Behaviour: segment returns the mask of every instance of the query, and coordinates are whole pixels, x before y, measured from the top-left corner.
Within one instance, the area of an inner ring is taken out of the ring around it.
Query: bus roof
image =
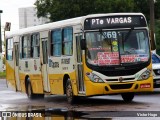
[[[107,13],[103,14],[92,14],[80,17],[73,18],[65,20],[58,21],[54,22],[41,25],[30,27],[21,29],[14,31],[7,32],[6,35],[7,38],[19,35],[27,34],[35,32],[46,31],[46,30],[55,29],[60,27],[71,26],[69,25],[83,24],[81,25],[85,24],[82,22],[87,18],[97,17],[110,16],[125,15],[140,15],[145,16],[141,13]]]

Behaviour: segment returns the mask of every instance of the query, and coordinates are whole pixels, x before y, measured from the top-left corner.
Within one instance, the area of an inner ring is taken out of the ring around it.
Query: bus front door
[[[14,43],[14,52],[15,50],[14,54],[15,52],[14,57],[15,57],[14,60],[15,74],[16,90],[19,91],[21,91],[21,88],[19,76],[19,43]]]
[[[48,38],[41,38],[41,45],[42,45],[41,49],[42,47],[41,52],[42,53],[41,60],[41,67],[42,71],[41,69],[42,73],[42,77],[43,81],[44,92],[50,92],[50,87],[48,75],[48,44],[47,46],[48,42],[47,44]]]
[[[76,49],[77,53],[76,51],[77,55],[76,54],[77,58],[77,70],[76,75],[77,73],[76,77],[77,76],[78,89],[78,93],[81,94],[85,94],[84,81],[83,70],[84,72],[83,68],[82,59],[82,52],[80,44],[80,41],[82,36],[78,34],[77,36],[76,34]]]

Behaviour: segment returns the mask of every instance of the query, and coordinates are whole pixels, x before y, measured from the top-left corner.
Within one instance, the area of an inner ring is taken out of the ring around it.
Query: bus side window
[[[29,35],[24,35],[26,36],[22,36],[21,41],[22,42],[20,48],[21,46],[22,58],[29,58],[31,54],[31,50],[30,47],[31,45]]]
[[[50,53],[51,51],[51,56],[61,56],[62,50],[62,34],[61,29],[56,29],[58,30],[53,30],[51,33],[51,50]]]
[[[62,46],[63,48],[62,49],[63,55],[72,55],[73,51],[73,41],[72,43],[73,39],[73,31],[72,27],[66,27],[68,28],[64,28],[63,31],[63,41]]]
[[[13,38],[11,38],[7,39],[7,40],[6,44],[7,42],[6,49],[7,47],[6,52],[6,59],[9,60],[13,60]]]
[[[31,57],[35,58],[39,57],[40,53],[40,52],[39,48],[40,50],[39,43],[39,34],[33,34],[31,37]]]

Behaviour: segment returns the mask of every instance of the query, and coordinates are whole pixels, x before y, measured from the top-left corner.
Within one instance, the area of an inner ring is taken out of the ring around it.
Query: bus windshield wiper
[[[134,26],[133,28],[132,26],[125,37],[123,33],[122,38],[122,46],[124,52],[124,42],[126,42],[130,36],[133,30],[134,30]]]
[[[101,29],[99,29],[99,31],[100,35],[102,35],[105,39],[106,37],[106,36],[103,30]]]
[[[134,29],[134,27],[131,27],[126,36],[125,37],[124,41],[127,41],[131,34]]]

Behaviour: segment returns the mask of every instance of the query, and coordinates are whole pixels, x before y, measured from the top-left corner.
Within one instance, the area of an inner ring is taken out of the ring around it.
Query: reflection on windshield
[[[143,62],[148,61],[149,57],[149,46],[148,37],[146,31],[147,30],[133,30],[130,32],[126,30],[124,31],[112,31],[92,32],[87,32],[86,34],[87,48],[87,60],[90,64],[95,65],[103,66],[104,65],[118,65],[122,63],[128,63]]]

